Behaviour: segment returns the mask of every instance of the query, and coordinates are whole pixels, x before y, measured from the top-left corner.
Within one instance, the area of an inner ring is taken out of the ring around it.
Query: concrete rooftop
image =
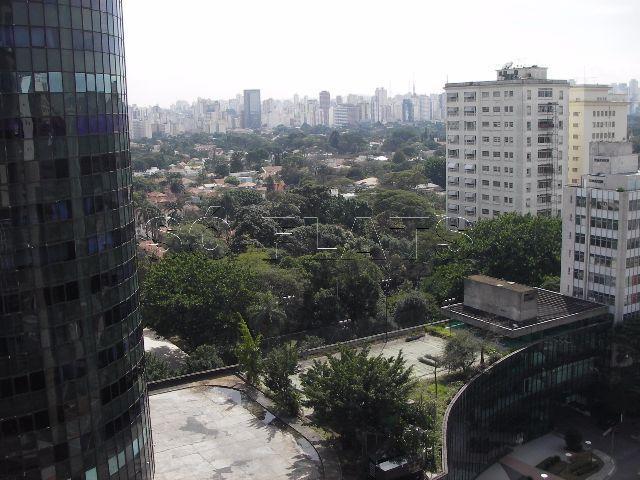
[[[155,457],[155,480],[249,480],[298,479],[313,480],[322,479],[319,460],[311,445],[303,438],[297,438],[276,419],[254,402],[248,400],[237,391],[225,388],[205,386],[197,386],[189,388],[150,395],[150,407]]]

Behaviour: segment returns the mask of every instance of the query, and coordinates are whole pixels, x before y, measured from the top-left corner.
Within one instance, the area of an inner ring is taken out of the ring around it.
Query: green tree
[[[236,314],[239,327],[240,339],[236,347],[236,354],[240,371],[245,374],[249,384],[254,385],[258,382],[262,371],[261,346],[262,336],[258,334],[255,338],[251,333],[246,323],[242,317]]]
[[[187,357],[184,369],[184,373],[187,374],[211,370],[223,367],[225,364],[219,354],[218,348],[212,345],[200,345]]]
[[[254,276],[249,268],[230,259],[214,260],[201,253],[170,253],[161,260],[151,265],[146,275],[142,290],[142,313],[146,323],[164,337],[179,336],[186,345],[188,350],[203,344],[211,344],[221,346],[234,344],[237,337],[237,314],[246,314],[246,309],[253,301],[257,289]]]
[[[166,178],[166,181],[172,193],[177,194],[182,194],[185,190],[184,184],[182,182],[182,175],[178,173],[169,173]]]
[[[173,377],[177,375],[177,372],[171,368],[167,361],[152,353],[145,353],[145,372],[147,377],[147,381],[150,382],[158,381]]]
[[[261,333],[267,336],[275,336],[281,333],[287,321],[287,316],[277,297],[270,291],[257,293],[257,299],[248,309],[249,324],[252,331]]]
[[[466,377],[469,373],[471,368],[476,360],[480,347],[480,343],[477,338],[467,331],[459,331],[447,339],[442,358],[442,363],[449,371],[461,371]]]
[[[298,361],[299,353],[296,345],[292,343],[287,343],[273,350],[266,356],[263,366],[263,380],[265,385],[273,394],[274,402],[289,415],[297,415],[300,407],[300,397],[293,384],[290,377],[295,374]]]
[[[443,157],[434,156],[425,160],[424,165],[424,175],[432,182],[444,188],[446,181],[446,159]]]
[[[426,322],[431,313],[429,305],[423,295],[422,295],[415,291],[409,293],[400,299],[396,304],[394,316],[394,320],[397,325],[402,328],[421,324]]]
[[[220,259],[224,257],[228,250],[225,244],[221,239],[217,238],[213,230],[200,223],[181,224],[172,230],[171,234],[166,235],[164,244],[172,253],[189,252],[200,252],[212,258]]]
[[[343,348],[338,356],[330,356],[326,362],[315,361],[309,370],[301,375],[302,389],[305,397],[303,404],[314,409],[314,417],[320,425],[327,426],[340,435],[345,444],[354,446],[360,444],[366,434],[377,434],[384,438],[397,437],[402,424],[401,419],[408,415],[410,395],[415,386],[411,367],[407,367],[401,352],[396,358],[386,358],[382,356],[369,356],[369,347],[359,351]]]
[[[234,151],[231,158],[230,165],[230,172],[234,173],[243,171],[244,168],[243,163],[244,153],[239,151]]]
[[[328,143],[330,147],[337,150],[339,148],[340,142],[340,134],[337,130],[333,130],[330,134],[328,139]]]
[[[221,200],[221,204],[224,209],[224,214],[232,218],[234,218],[238,213],[238,211],[244,207],[263,204],[265,201],[261,194],[258,191],[243,189],[233,190],[224,193]]]
[[[236,177],[232,176],[229,176],[224,179],[224,183],[227,184],[237,186],[240,184],[240,180]]]
[[[392,162],[396,164],[404,164],[407,160],[406,156],[403,152],[399,150],[400,151],[395,152],[392,158]]]

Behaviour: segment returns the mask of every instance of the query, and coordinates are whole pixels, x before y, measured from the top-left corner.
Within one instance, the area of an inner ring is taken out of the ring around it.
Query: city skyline
[[[179,99],[192,101],[198,98],[231,98],[246,88],[261,88],[263,98],[286,98],[294,95],[316,97],[321,90],[345,93],[372,92],[382,85],[393,95],[410,91],[415,80],[417,90],[426,93],[441,91],[446,81],[457,82],[466,78],[489,79],[487,65],[497,69],[510,60],[518,64],[540,64],[548,67],[554,78],[603,83],[626,81],[639,75],[640,63],[627,55],[627,47],[640,39],[640,35],[633,27],[633,19],[638,17],[640,6],[629,0],[602,3],[591,0],[587,2],[568,1],[558,5],[546,0],[527,13],[526,25],[519,14],[512,14],[512,5],[500,0],[478,4],[465,1],[461,8],[462,15],[453,17],[445,5],[414,5],[402,1],[390,11],[382,10],[377,3],[344,5],[331,1],[309,14],[305,6],[287,1],[266,5],[253,2],[197,5],[200,14],[192,15],[195,7],[173,8],[165,1],[142,0],[125,4],[130,103],[167,106]],[[331,34],[338,24],[345,28],[344,36]],[[168,58],[175,64],[171,69],[162,68]],[[476,32],[472,43],[464,32]],[[488,18],[486,26],[477,22],[477,18]],[[549,35],[550,22],[559,27]],[[149,21],[147,13],[153,8],[153,21]],[[327,35],[310,34],[324,29]],[[473,54],[479,49],[488,53],[481,55]],[[364,26],[380,24],[377,30]],[[482,16],[493,10],[496,16]],[[279,20],[265,23],[266,18]]]

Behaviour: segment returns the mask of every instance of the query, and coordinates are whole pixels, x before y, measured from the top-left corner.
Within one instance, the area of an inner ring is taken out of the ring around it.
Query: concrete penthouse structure
[[[569,185],[580,185],[582,176],[588,173],[589,163],[589,146],[591,142],[623,142],[627,140],[627,112],[630,104],[626,99],[626,94],[610,94],[610,87],[605,85],[577,85],[570,88],[569,111],[570,111],[569,130],[568,165],[565,183]]]
[[[627,142],[592,142],[590,146],[589,173],[583,176],[581,186],[565,186],[563,198],[563,233],[562,258],[561,293],[608,305],[617,323],[631,315],[636,315],[640,309],[640,174],[638,170],[638,154],[632,154],[632,145]]]
[[[153,452],[146,385],[142,319],[139,310],[135,231],[121,0],[43,2],[18,0],[0,3],[0,479],[148,480],[153,478]]]
[[[447,211],[450,227],[464,228],[483,218],[492,218],[508,212],[537,215],[560,215],[562,176],[566,165],[569,86],[568,81],[547,79],[547,69],[543,67],[505,67],[497,72],[497,80],[446,84],[446,116],[447,132],[446,145],[447,167]]]

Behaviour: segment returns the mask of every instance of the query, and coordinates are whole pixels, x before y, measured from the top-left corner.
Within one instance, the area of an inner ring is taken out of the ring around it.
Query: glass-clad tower
[[[132,201],[121,0],[0,0],[0,479],[150,479],[153,475],[153,457],[145,382],[142,331],[138,307],[133,208]]]

